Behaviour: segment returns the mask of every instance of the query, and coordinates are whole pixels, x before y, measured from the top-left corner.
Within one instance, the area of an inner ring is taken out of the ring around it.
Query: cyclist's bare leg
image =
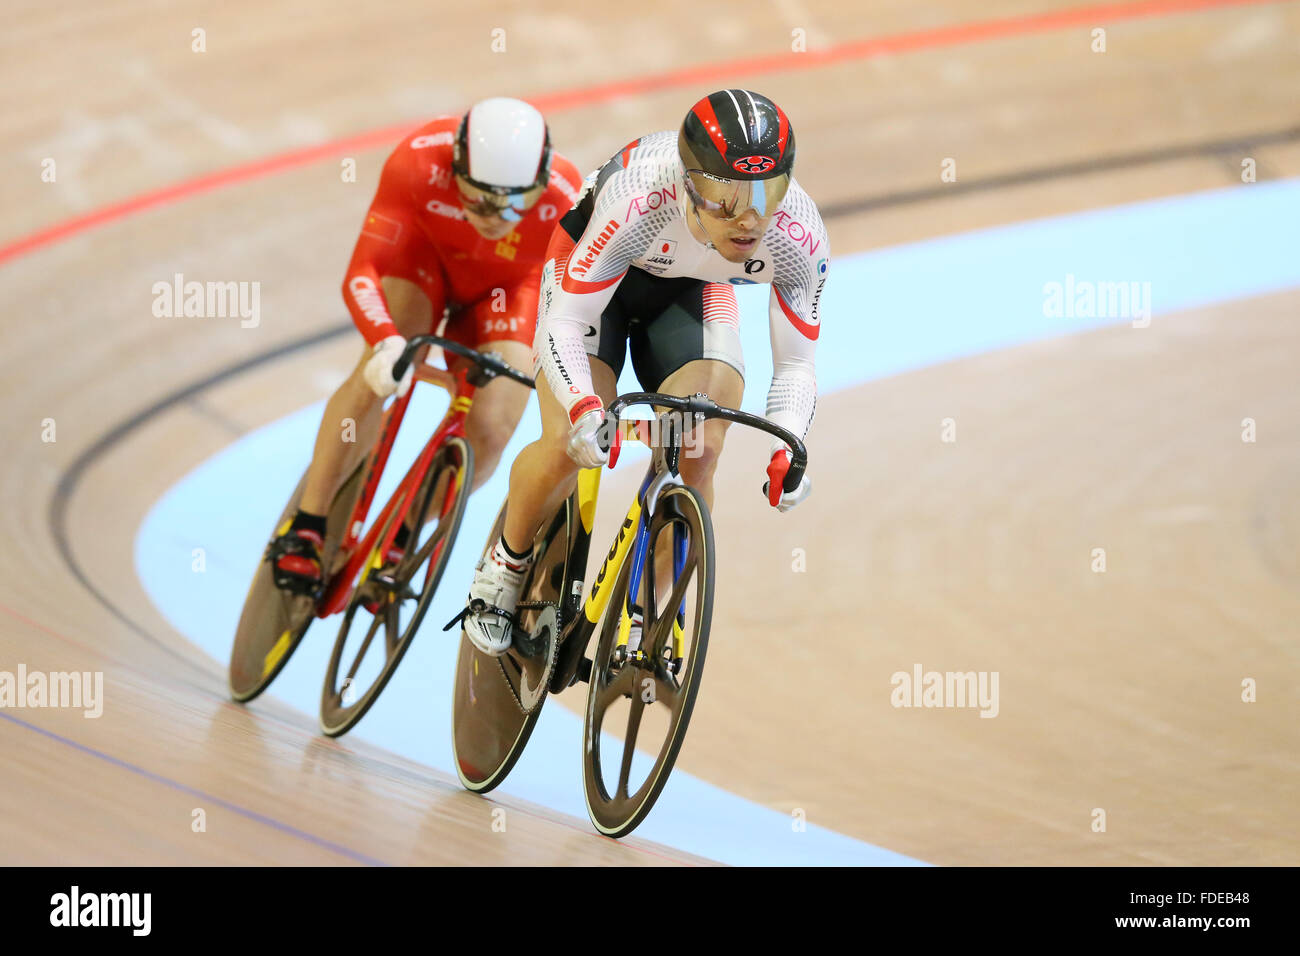
[[[476,489],[492,475],[498,464],[502,452],[518,425],[528,401],[530,391],[526,386],[501,376],[477,391],[465,424],[467,438],[473,449],[474,461],[474,482],[471,491]],[[488,341],[475,346],[482,352],[496,351],[511,366],[527,373],[531,371],[531,347],[519,341]],[[543,382],[542,388],[548,390]]]
[[[570,424],[567,412],[553,393],[543,374],[537,381],[537,392],[542,421],[542,436],[524,448],[515,459],[512,467],[504,533],[507,546],[516,551],[527,550],[542,523],[572,491],[579,468],[568,455],[567,447]],[[606,408],[616,396],[616,378],[611,368],[599,359],[589,356],[593,385]]]
[[[364,369],[372,351],[367,346],[352,372],[329,399],[322,418],[300,505],[302,510],[312,514],[325,515],[342,482],[371,450],[377,438],[383,402],[364,381]],[[428,333],[432,327],[432,305],[423,291],[414,283],[394,277],[384,277],[382,281],[384,295],[398,332],[406,337]]]
[[[743,379],[733,366],[718,360],[702,359],[689,362],[665,378],[657,390],[662,393],[686,396],[702,391],[720,405],[738,409],[743,398]],[[679,472],[683,482],[698,490],[711,509],[714,499],[713,479],[729,423],[718,419],[709,419],[693,431],[684,445],[679,460]],[[661,542],[657,550],[655,565],[656,593],[664,596],[672,579],[671,550]]]
[[[741,404],[744,386],[742,377],[731,365],[715,359],[701,359],[687,363],[664,379],[656,391],[685,397],[700,391],[720,405],[736,408]],[[724,442],[728,421],[710,418],[693,431],[679,458],[679,471],[683,482],[695,488],[711,508],[713,504],[713,477]]]

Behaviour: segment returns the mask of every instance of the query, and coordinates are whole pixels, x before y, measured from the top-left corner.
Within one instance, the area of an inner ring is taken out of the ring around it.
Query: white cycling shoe
[[[528,564],[518,565],[503,559],[498,545],[479,562],[470,588],[463,623],[464,632],[469,641],[484,654],[496,657],[503,655],[511,647],[513,619]]]

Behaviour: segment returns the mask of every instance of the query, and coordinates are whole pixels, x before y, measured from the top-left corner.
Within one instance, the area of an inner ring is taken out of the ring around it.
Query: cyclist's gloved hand
[[[375,345],[371,356],[364,369],[364,379],[375,394],[384,399],[396,391],[399,398],[405,395],[411,384],[414,370],[413,365],[407,369],[400,383],[393,377],[393,367],[401,356],[407,342],[401,335],[394,335],[385,338]]]
[[[598,398],[594,407],[580,415],[570,427],[567,449],[569,457],[582,468],[599,468],[606,463],[608,456],[607,450],[601,448],[598,439],[605,420],[605,412]]]
[[[762,486],[762,492],[771,505],[783,513],[789,511],[806,498],[811,490],[811,482],[807,474],[802,477],[800,483],[793,492],[783,492],[783,484],[791,462],[791,452],[783,445],[773,451],[767,471],[768,479]]]

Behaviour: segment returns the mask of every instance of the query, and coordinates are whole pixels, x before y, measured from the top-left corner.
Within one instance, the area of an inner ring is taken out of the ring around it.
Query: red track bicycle
[[[343,614],[321,693],[320,724],[324,734],[337,737],[355,726],[382,692],[410,645],[426,613],[455,542],[473,481],[473,455],[463,427],[476,390],[502,374],[532,388],[534,379],[506,364],[496,353],[483,353],[434,335],[411,338],[393,373],[399,378],[425,347],[437,346],[468,361],[458,366],[447,413],[363,538],[362,531],[399,428],[414,393],[414,386],[384,412],[380,437],[374,450],[350,475],[334,496],[327,518],[327,534],[321,552],[324,582],[317,595],[298,595],[276,588],[265,552],[251,585],[235,636],[230,665],[230,690],[234,700],[247,703],[267,688],[283,668],[315,618]],[[296,513],[306,478],[305,473],[277,522],[277,536]]]

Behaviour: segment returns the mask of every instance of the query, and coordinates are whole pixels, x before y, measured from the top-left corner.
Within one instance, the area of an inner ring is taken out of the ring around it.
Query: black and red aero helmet
[[[742,180],[761,180],[791,173],[796,152],[794,132],[784,111],[767,97],[749,90],[729,89],[714,92],[697,102],[686,116],[679,134],[679,152],[686,170],[696,169],[719,179]]]

